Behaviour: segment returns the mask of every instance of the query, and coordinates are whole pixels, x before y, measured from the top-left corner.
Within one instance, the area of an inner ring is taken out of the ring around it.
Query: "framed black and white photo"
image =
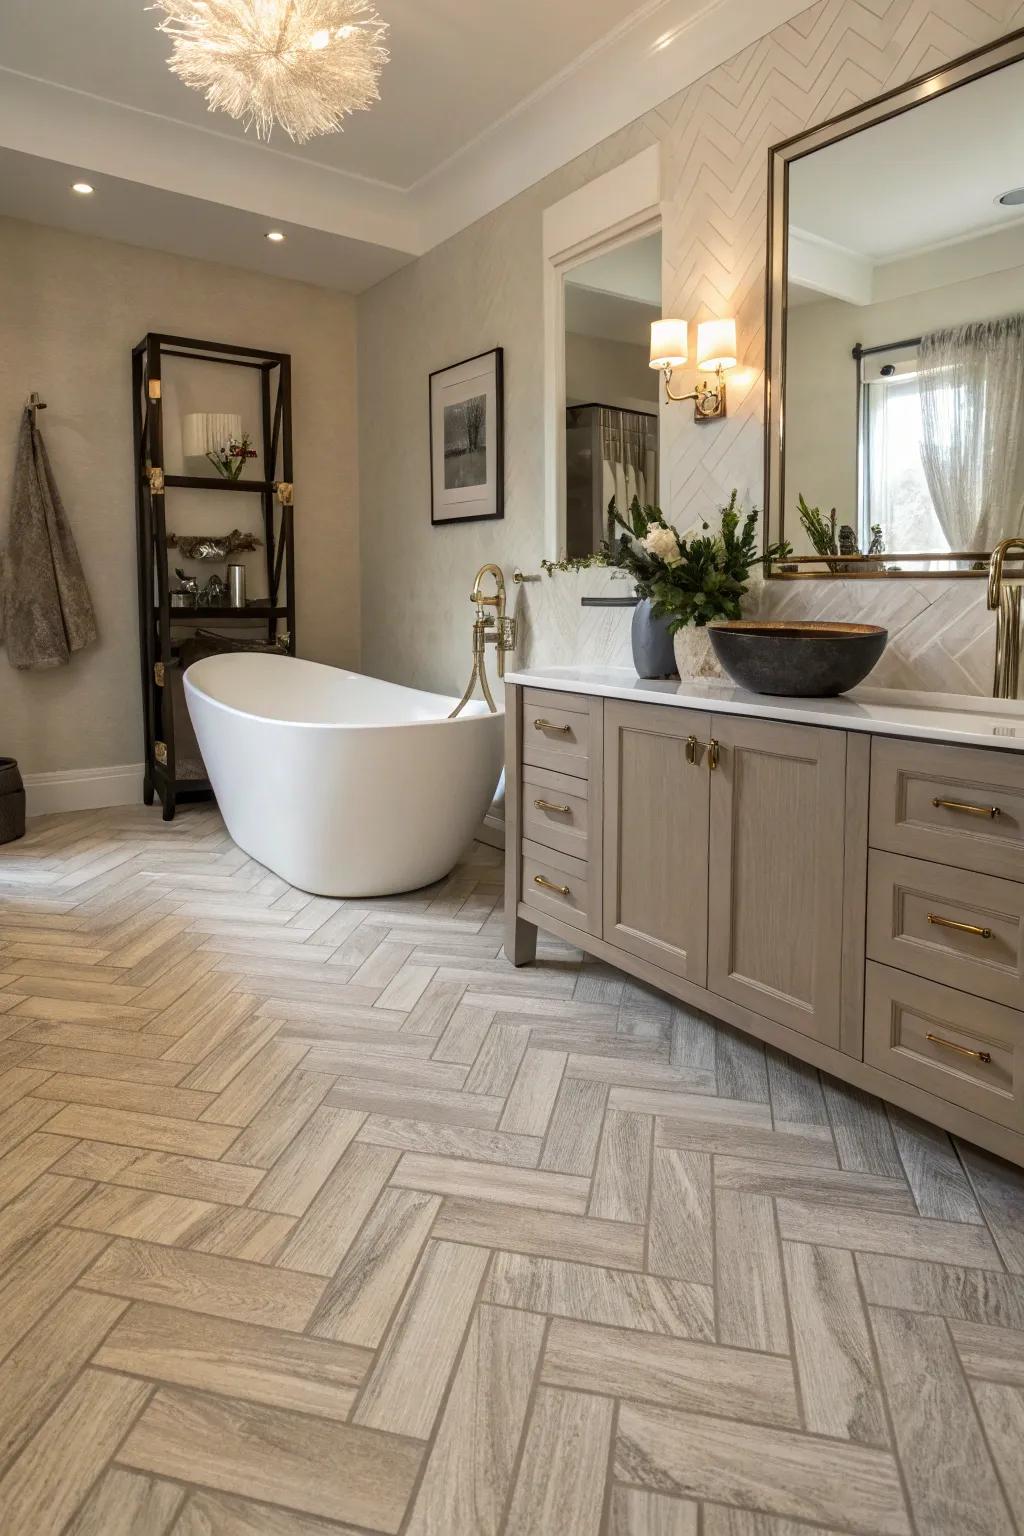
[[[452,523],[503,518],[504,508],[503,376],[503,348],[498,348],[430,374],[431,523]]]

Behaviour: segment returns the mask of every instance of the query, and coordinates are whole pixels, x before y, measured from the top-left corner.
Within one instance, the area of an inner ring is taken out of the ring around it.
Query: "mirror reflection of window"
[[[861,549],[869,549],[876,529],[899,530],[899,549],[943,553],[952,547],[938,519],[922,461],[921,446],[921,405],[918,381],[918,345],[898,347],[885,346],[861,357],[859,524]]]
[[[850,134],[837,125],[835,141],[789,161],[785,325],[783,529],[797,556],[813,555],[816,546],[798,512],[798,497],[843,533],[842,551],[868,553],[878,533],[887,554],[935,554],[938,560],[904,566],[908,573],[951,568],[943,553],[987,553],[999,539],[1024,531],[1024,113],[1024,63],[1018,61]],[[771,538],[779,534],[779,492],[773,488]]]
[[[644,504],[658,501],[658,414],[660,377],[649,368],[650,323],[661,316],[661,235],[657,233],[630,242],[573,267],[565,277],[566,454],[566,511],[565,554],[574,559],[595,552],[607,534],[607,506],[613,494],[621,505],[627,505],[636,494]]]

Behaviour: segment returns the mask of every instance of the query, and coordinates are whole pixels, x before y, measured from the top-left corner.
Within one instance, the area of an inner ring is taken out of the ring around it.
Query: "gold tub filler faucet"
[[[996,612],[996,649],[993,697],[1015,699],[1019,696],[1020,667],[1022,646],[1022,585],[1019,581],[1011,584],[1004,579],[1003,570],[1004,559],[1024,559],[1024,538],[1014,537],[1004,540],[996,546],[991,556],[987,597],[987,607]]]
[[[499,679],[504,677],[506,654],[515,649],[517,624],[514,618],[505,616],[506,601],[505,584],[500,567],[494,564],[486,564],[478,571],[470,598],[477,610],[473,626],[473,662],[471,675],[464,694],[449,718],[458,716],[472,697],[477,680],[491,713],[498,713],[486,672],[486,647],[489,642],[495,644],[497,655],[497,670]],[[484,593],[483,584],[487,577],[493,578],[494,591],[489,593]]]

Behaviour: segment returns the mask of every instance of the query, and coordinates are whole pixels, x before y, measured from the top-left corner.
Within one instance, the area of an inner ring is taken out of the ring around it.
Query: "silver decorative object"
[[[199,604],[203,607],[215,607],[224,605],[227,590],[225,583],[218,574],[214,572],[199,593]]]
[[[227,566],[228,601],[230,606],[234,608],[244,608],[246,601],[246,574],[244,565],[233,563]]]

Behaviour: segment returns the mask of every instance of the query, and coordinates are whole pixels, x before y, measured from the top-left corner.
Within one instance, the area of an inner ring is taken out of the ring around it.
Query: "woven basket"
[[[22,779],[16,762],[13,758],[0,757],[0,845],[20,839],[25,833],[25,811],[26,799]]]

